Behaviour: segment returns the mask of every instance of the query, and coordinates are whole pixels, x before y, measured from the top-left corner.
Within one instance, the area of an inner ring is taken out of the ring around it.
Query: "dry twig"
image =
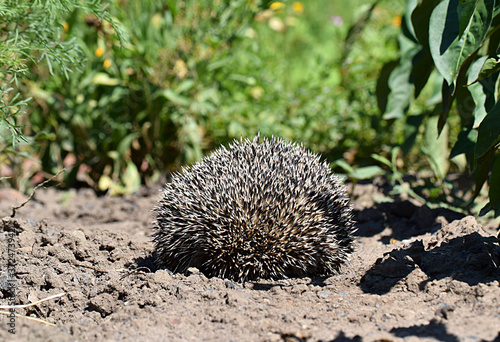
[[[54,179],[61,173],[67,170],[64,168],[60,170],[59,170],[56,175],[55,175],[41,183],[36,186],[31,194],[27,199],[27,200],[22,203],[18,206],[14,206],[12,207],[12,211],[11,218],[14,218],[16,213],[16,210],[21,208],[31,200],[35,193],[37,189],[43,186]]]
[[[17,309],[30,307],[52,299],[61,297],[67,293],[63,293],[65,292],[54,295],[48,297],[29,304],[21,305],[0,305],[0,309]],[[21,317],[30,320],[42,323],[53,326],[57,326],[56,325],[47,321],[40,319],[32,317],[20,315],[14,313],[14,316],[17,317]],[[0,311],[0,314],[11,316],[13,313],[11,312],[4,311]]]
[[[67,293],[64,292],[62,293],[61,293],[54,295],[48,297],[29,304],[21,305],[0,305],[0,309],[10,309],[25,308],[33,306],[41,303],[48,300],[56,298],[61,297]]]
[[[47,321],[40,319],[32,317],[20,315],[18,314],[14,314],[15,317],[19,317],[26,318],[26,319],[42,323],[52,326],[56,326],[56,325]],[[12,313],[4,311],[0,311],[0,314],[3,314],[8,316],[12,315]]]

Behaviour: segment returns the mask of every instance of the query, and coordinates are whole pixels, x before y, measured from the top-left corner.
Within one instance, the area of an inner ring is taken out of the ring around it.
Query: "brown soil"
[[[61,293],[65,295],[29,307],[16,309],[16,314],[52,322],[54,326],[20,317],[15,318],[15,334],[9,333],[9,316],[0,313],[0,341],[370,341],[500,341],[500,246],[484,241],[483,237],[494,235],[496,231],[483,228],[474,219],[448,210],[416,205],[409,201],[383,202],[384,195],[378,186],[367,184],[356,186],[353,195],[359,229],[356,234],[357,250],[341,274],[326,278],[247,282],[242,284],[219,278],[207,278],[194,269],[183,275],[156,269],[152,261],[151,210],[158,198],[158,189],[143,189],[140,193],[123,197],[97,197],[91,190],[61,192],[53,189],[39,190],[28,205],[18,211],[15,219],[8,218],[13,203],[22,199],[4,196],[0,204],[0,242],[0,303],[28,304]],[[9,287],[8,261],[14,264],[18,290]],[[14,253],[8,254],[9,238],[14,244]]]

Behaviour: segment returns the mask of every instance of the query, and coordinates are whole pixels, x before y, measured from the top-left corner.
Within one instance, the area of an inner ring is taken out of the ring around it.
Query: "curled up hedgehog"
[[[240,281],[312,276],[324,276],[337,273],[353,249],[354,220],[344,186],[332,172],[326,162],[320,162],[320,157],[306,150],[301,146],[275,138],[261,140],[258,135],[252,140],[235,141],[228,149],[220,147],[207,157],[174,175],[164,189],[158,204],[154,209],[154,240],[157,265],[175,272],[184,272],[190,267],[196,267],[208,277],[214,276]]]

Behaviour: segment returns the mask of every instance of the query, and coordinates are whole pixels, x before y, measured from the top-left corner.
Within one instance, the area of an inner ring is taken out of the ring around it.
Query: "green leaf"
[[[430,17],[434,9],[441,0],[421,0],[413,10],[411,13],[411,20],[414,33],[419,42],[427,49],[429,49],[429,31]]]
[[[421,49],[413,58],[412,63],[413,64],[411,73],[410,77],[414,84],[415,88],[414,94],[415,98],[417,98],[427,83],[431,74],[434,69],[434,64],[431,55],[429,51],[425,49]]]
[[[475,153],[477,157],[481,157],[484,154],[495,145],[500,142],[500,100],[487,114],[481,123],[478,129],[478,134],[477,143],[475,149]]]
[[[477,5],[478,1],[474,0],[470,1],[471,0],[466,0],[462,1],[459,1],[457,6],[457,10],[459,23],[459,37],[461,37],[467,28],[468,25],[474,13],[475,7]]]
[[[209,71],[214,71],[218,69],[226,67],[232,60],[234,58],[228,57],[226,57],[219,60],[216,60],[208,64],[207,69]]]
[[[406,53],[400,61],[400,63],[392,72],[389,78],[388,83],[390,89],[390,93],[387,99],[387,107],[382,119],[397,119],[403,117],[408,109],[414,92],[414,86],[410,80],[410,76],[412,69],[412,58],[419,50],[413,49]]]
[[[381,113],[385,113],[387,108],[388,98],[391,94],[391,89],[389,86],[389,79],[391,75],[395,68],[399,66],[399,61],[392,61],[385,64],[382,68],[379,74],[377,81],[376,90],[377,104],[379,109]]]
[[[465,60],[475,52],[483,43],[491,24],[494,5],[494,0],[476,0],[471,14],[469,16],[470,9],[464,7],[461,13],[464,17],[459,17],[459,0],[444,0],[436,6],[431,15],[429,29],[429,42],[431,55],[437,68],[448,84],[454,89],[457,76],[460,69]],[[460,29],[465,27],[463,33]]]
[[[461,132],[458,135],[457,140],[450,153],[449,159],[451,159],[457,156],[465,153],[469,160],[473,155],[476,141],[477,141],[477,131],[470,126],[467,127],[463,127]]]
[[[467,85],[468,86],[469,86],[496,73],[500,71],[500,60],[498,59],[500,56],[495,57],[487,58],[484,62],[478,75],[476,79]],[[484,60],[485,57],[480,60]]]
[[[439,118],[437,124],[438,130],[438,134],[440,134],[446,123],[451,107],[453,100],[452,91],[453,93],[453,89],[444,79],[443,81],[441,92],[442,104],[441,106],[442,108],[439,114]],[[436,111],[438,108],[436,106]]]
[[[381,175],[385,174],[385,170],[380,167],[375,165],[371,166],[368,166],[355,169],[354,172],[350,173],[349,176],[354,179],[359,180],[370,179],[379,175]]]
[[[458,87],[455,94],[456,103],[456,107],[459,113],[461,119],[461,123],[462,127],[465,126],[472,126],[476,104],[473,97],[468,88],[464,87]]]
[[[473,120],[474,122],[473,127],[478,127],[479,125],[487,114],[486,110],[487,96],[488,89],[487,89],[480,83],[474,83],[477,79],[480,72],[482,66],[487,58],[486,56],[478,58],[474,63],[472,63],[469,69],[468,78],[467,82],[470,84],[467,89],[470,93],[472,97],[474,102],[471,106],[474,104]],[[467,125],[469,120],[464,120],[462,117],[462,126]],[[458,109],[460,110],[460,106]]]
[[[345,160],[341,159],[337,160],[333,163],[332,164],[333,167],[337,166],[340,167],[349,174],[355,173],[354,172],[354,168],[348,164]]]
[[[386,158],[382,156],[374,154],[371,154],[371,158],[372,158],[377,161],[389,167],[390,168],[392,168],[392,163]]]
[[[448,126],[445,127],[442,133],[438,137],[437,122],[439,117],[433,116],[428,119],[426,123],[424,135],[424,146],[422,146],[422,150],[427,156],[429,158],[430,164],[436,176],[442,179],[446,176],[449,166],[449,162],[448,155],[449,157],[448,142]]]
[[[158,95],[164,97],[170,101],[174,104],[178,106],[184,107],[189,105],[191,101],[190,99],[175,92],[171,89],[166,89],[162,91],[160,91]]]
[[[140,175],[136,166],[133,162],[129,161],[128,163],[127,161],[127,166],[125,172],[122,176],[122,180],[127,192],[128,193],[132,193],[138,190],[141,184],[141,179]]]
[[[192,79],[188,79],[179,84],[179,85],[176,89],[176,93],[180,94],[189,90],[193,87],[195,83]]]
[[[127,154],[130,150],[130,147],[133,140],[135,138],[140,134],[138,133],[130,133],[122,139],[121,140],[117,148],[117,151],[122,158],[125,158]]]
[[[500,156],[496,155],[495,161],[494,161],[489,181],[489,196],[491,208],[495,211],[495,216],[500,216]]]

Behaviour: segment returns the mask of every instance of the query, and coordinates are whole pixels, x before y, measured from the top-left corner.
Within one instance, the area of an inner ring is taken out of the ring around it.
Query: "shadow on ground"
[[[417,292],[425,289],[428,283],[445,278],[457,280],[472,285],[489,282],[500,278],[500,270],[498,266],[500,262],[500,247],[494,244],[487,243],[477,230],[476,225],[469,223],[474,220],[471,216],[455,221],[432,234],[426,239],[414,241],[406,247],[401,247],[384,254],[362,277],[359,285],[365,293],[383,294],[388,292],[398,283],[405,286],[411,291]]]

